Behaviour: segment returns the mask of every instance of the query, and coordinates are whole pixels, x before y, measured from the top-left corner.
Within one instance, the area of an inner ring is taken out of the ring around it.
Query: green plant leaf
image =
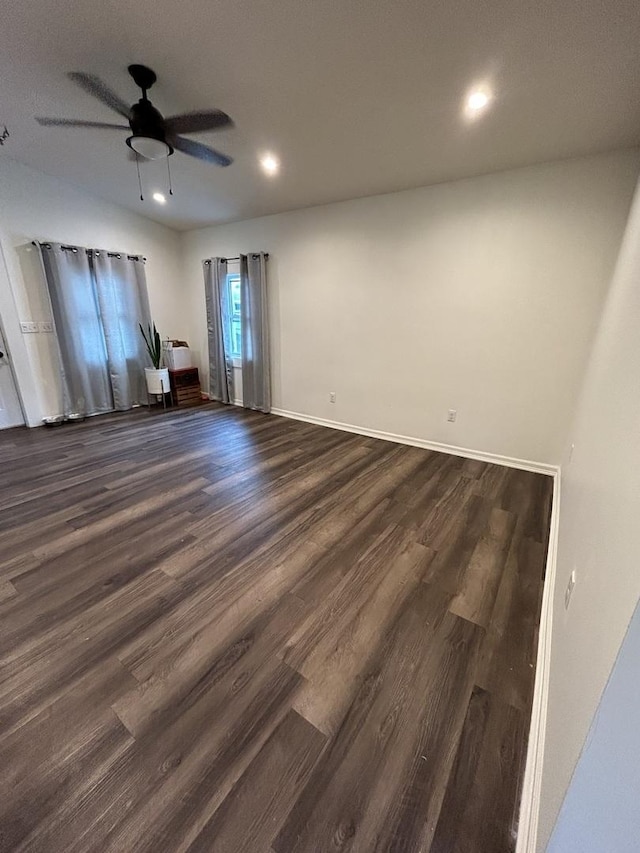
[[[154,322],[153,333],[149,324],[146,333],[141,324],[139,324],[140,330],[143,338],[152,363],[155,369],[159,369],[161,363],[162,353],[161,339]]]

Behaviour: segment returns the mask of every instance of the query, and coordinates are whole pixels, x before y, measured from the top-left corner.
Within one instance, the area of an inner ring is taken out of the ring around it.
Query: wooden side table
[[[202,403],[198,369],[194,367],[174,370],[169,370],[170,383],[173,400],[176,406],[186,406],[197,405]]]

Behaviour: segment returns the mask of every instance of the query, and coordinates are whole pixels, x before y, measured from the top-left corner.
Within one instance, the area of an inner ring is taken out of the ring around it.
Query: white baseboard
[[[542,779],[549,687],[553,617],[553,603],[555,584],[560,510],[561,474],[559,469],[554,477],[552,513],[551,512],[549,543],[547,554],[536,663],[536,673],[526,761],[520,808],[516,853],[536,853]]]
[[[397,434],[313,416],[281,409],[273,408],[271,414],[296,420],[300,420],[318,425],[402,444],[408,445],[468,458],[553,476],[557,473],[558,467],[550,464],[493,454],[487,452],[454,446],[419,438]]]

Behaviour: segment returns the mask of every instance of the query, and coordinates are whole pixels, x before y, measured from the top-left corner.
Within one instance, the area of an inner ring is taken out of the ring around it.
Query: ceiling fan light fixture
[[[173,148],[162,140],[147,136],[138,135],[134,135],[126,139],[127,144],[135,152],[146,159],[151,160],[157,160],[166,158],[173,153]]]

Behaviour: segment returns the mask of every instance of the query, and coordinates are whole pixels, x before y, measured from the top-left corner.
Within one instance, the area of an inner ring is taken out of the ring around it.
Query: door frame
[[[9,361],[25,423],[28,427],[41,425],[41,413],[28,352],[20,328],[20,322],[12,285],[12,280],[20,281],[17,262],[12,263],[10,250],[11,244],[4,231],[0,228],[0,318],[5,346],[9,355]]]
[[[20,395],[18,391],[18,385],[13,366],[11,353],[7,343],[2,320],[2,316],[0,316],[0,340],[5,351],[6,362],[2,360],[9,371],[18,402],[20,414],[22,419],[20,423],[16,423],[0,427],[0,431],[26,425],[26,420],[23,403]]]

